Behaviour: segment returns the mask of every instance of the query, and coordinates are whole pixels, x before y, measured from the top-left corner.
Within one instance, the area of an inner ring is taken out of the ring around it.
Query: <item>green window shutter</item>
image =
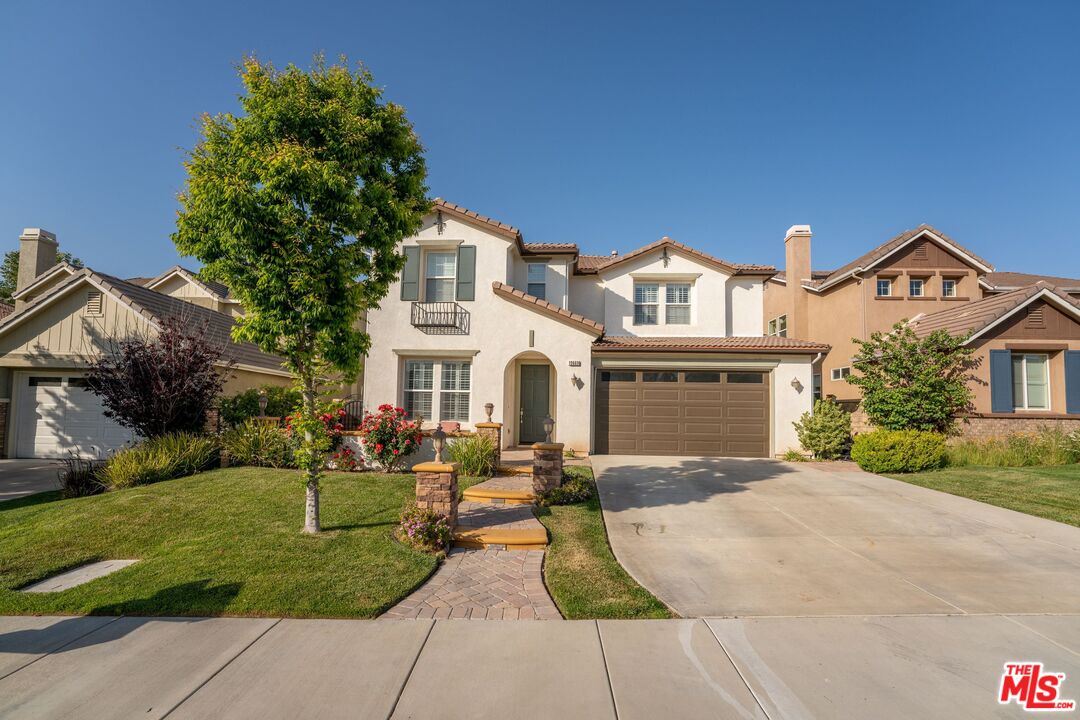
[[[990,350],[990,359],[991,411],[995,413],[1010,413],[1014,412],[1013,399],[1012,354],[1007,350]]]
[[[475,297],[475,276],[476,246],[458,246],[457,260],[456,299],[460,301],[473,301]]]
[[[1080,414],[1080,351],[1067,351],[1065,354],[1065,366],[1066,412],[1069,414]]]
[[[406,260],[401,276],[401,300],[408,301],[419,301],[420,260],[420,246],[405,246],[403,250]]]

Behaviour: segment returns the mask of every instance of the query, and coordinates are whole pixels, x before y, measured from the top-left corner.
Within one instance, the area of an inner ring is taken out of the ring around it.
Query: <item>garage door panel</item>
[[[726,373],[724,381],[686,382],[686,372],[666,372],[665,377],[677,377],[676,382],[644,382],[645,372],[654,377],[655,371],[633,371],[634,381],[598,382],[596,406],[597,452],[604,453],[676,455],[707,455],[761,457],[769,454],[769,387],[767,373]],[[756,375],[762,381],[751,382]],[[727,377],[737,378],[731,383]]]
[[[118,449],[135,439],[133,433],[105,415],[99,398],[84,387],[80,374],[31,374],[18,376],[19,394],[15,453],[17,457],[55,458],[66,457],[70,451],[85,457],[100,457]]]

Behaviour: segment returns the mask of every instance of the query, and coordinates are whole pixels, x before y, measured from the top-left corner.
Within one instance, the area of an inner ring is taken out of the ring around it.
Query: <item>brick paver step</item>
[[[463,493],[464,500],[478,503],[497,504],[522,504],[526,505],[534,503],[536,499],[533,489],[532,476],[528,475],[515,474],[509,475],[497,476],[466,489]]]
[[[457,525],[454,530],[454,544],[458,547],[474,548],[503,547],[507,550],[524,550],[543,549],[548,542],[546,529],[533,514],[531,506],[518,504],[500,505],[464,501],[459,504]]]

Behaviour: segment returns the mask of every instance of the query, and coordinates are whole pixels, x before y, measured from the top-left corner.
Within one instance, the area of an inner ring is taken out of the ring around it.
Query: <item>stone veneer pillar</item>
[[[457,476],[459,465],[455,463],[446,463],[428,462],[415,465],[412,469],[416,476],[416,502],[419,507],[427,508],[446,516],[451,527],[456,526],[458,514],[458,487]]]
[[[564,445],[560,443],[537,443],[532,446],[534,456],[533,461],[533,491],[536,495],[540,495],[561,485],[563,464],[563,451]]]
[[[495,445],[494,465],[497,470],[501,464],[501,449],[502,423],[492,422],[475,423],[475,427],[477,435],[491,437]]]

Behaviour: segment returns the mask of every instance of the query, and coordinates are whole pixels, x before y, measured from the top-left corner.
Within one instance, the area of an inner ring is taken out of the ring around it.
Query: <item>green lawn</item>
[[[547,587],[560,610],[567,619],[646,618],[669,618],[674,616],[667,607],[631,578],[613,556],[608,542],[599,500],[594,490],[593,496],[588,502],[571,505],[536,508],[536,513],[549,532],[551,540],[545,561],[544,575]],[[575,472],[592,472],[587,468],[574,468]]]
[[[376,616],[425,580],[436,568],[436,559],[397,543],[392,534],[403,508],[414,496],[414,478],[410,475],[328,473],[322,490],[322,536],[303,536],[303,488],[296,471],[249,468],[233,468],[87,498],[61,500],[53,493],[0,504],[0,614],[55,613],[365,617]],[[91,560],[137,558],[140,562],[117,573],[62,593],[21,594],[12,590]]]
[[[1006,468],[998,467],[958,467],[907,475],[888,475],[895,479],[1040,517],[1080,527],[1080,464],[1060,466]]]

